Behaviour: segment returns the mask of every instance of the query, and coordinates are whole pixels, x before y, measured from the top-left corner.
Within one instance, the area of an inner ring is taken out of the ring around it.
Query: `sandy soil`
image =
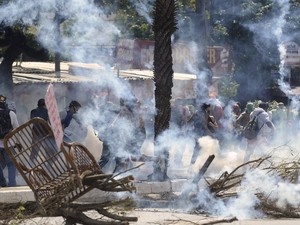
[[[300,225],[300,219],[269,219],[247,220],[238,220],[231,222],[221,222],[228,220],[230,221],[234,218],[218,218],[208,217],[204,215],[200,215],[185,213],[181,211],[175,210],[165,209],[159,208],[161,209],[146,208],[148,209],[138,209],[128,212],[127,216],[134,216],[138,217],[138,222],[130,222],[130,225],[187,225],[199,225],[218,224],[223,225],[227,224],[238,225]],[[60,217],[50,218],[38,218],[27,220],[19,224],[22,225],[64,225],[64,219]],[[89,216],[94,217],[97,215],[93,212],[88,212]]]

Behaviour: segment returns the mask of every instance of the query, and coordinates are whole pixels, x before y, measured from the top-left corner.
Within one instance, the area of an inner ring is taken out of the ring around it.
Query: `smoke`
[[[283,46],[288,37],[284,35],[284,29],[287,23],[286,18],[289,12],[290,7],[290,3],[286,0],[281,0],[283,1],[278,1],[278,3],[280,10],[280,14],[272,21],[275,26],[275,30],[274,28],[272,33],[273,33],[276,39],[280,55],[280,59],[279,72],[281,76],[279,80],[278,81],[280,88],[288,97],[293,103],[293,97],[291,94],[291,88],[289,83],[283,80],[289,75],[286,67],[284,67],[284,59],[286,54],[286,50]]]
[[[90,62],[97,62],[105,69],[82,74],[92,76],[96,82],[96,93],[93,99],[86,100],[85,92],[89,87],[83,87],[83,93],[76,94],[83,99],[83,106],[80,113],[84,124],[92,124],[97,136],[103,142],[97,143],[97,148],[101,148],[104,142],[110,146],[115,157],[125,158],[134,153],[127,151],[128,145],[144,136],[134,129],[132,121],[127,118],[119,118],[120,105],[119,101],[120,97],[134,104],[136,99],[128,82],[121,79],[110,69],[111,66],[107,59],[107,54],[99,53],[99,46],[111,44],[120,33],[117,27],[107,19],[105,14],[89,0],[54,1],[50,0],[27,0],[25,5],[23,0],[15,0],[1,6],[0,11],[0,21],[8,25],[16,24],[21,22],[27,25],[35,25],[38,39],[43,46],[70,58],[71,61]],[[216,157],[209,168],[206,175],[216,177],[225,171],[230,171],[242,163],[246,147],[246,142],[231,140],[230,130],[226,130],[228,137],[224,143],[208,136],[199,138],[192,134],[172,127],[159,138],[156,149],[170,149],[170,155],[169,176],[177,178],[179,171],[184,177],[192,178],[199,170],[209,155],[214,154]],[[276,204],[283,206],[287,204],[299,205],[299,184],[289,184],[277,177],[267,175],[264,171],[257,170],[247,174],[247,175],[239,191],[239,196],[227,202],[217,199],[206,190],[201,190],[197,195],[198,203],[213,214],[222,215],[234,215],[240,218],[248,218],[263,217],[263,213],[254,209],[258,201],[254,193],[258,190],[267,194],[272,198],[277,200]],[[287,0],[277,1],[280,9],[279,14],[270,19],[259,24],[246,24],[254,32],[256,46],[259,51],[267,57],[268,47],[275,42],[283,59],[285,53],[282,45],[287,39],[283,31],[286,24],[285,17],[289,12],[289,4]],[[186,61],[186,67],[190,73],[197,74],[198,81],[195,85],[195,91],[202,102],[208,101],[206,97],[209,90],[205,84],[209,76],[209,71],[202,70]],[[151,23],[150,11],[154,0],[136,1],[130,1],[146,20]],[[154,111],[154,106],[142,101],[139,110],[133,112],[133,117],[137,118],[144,114],[153,117]],[[288,148],[274,152],[281,160],[283,155],[289,159],[293,156],[300,154],[296,147],[293,152]],[[281,70],[280,88],[289,95],[290,87],[283,79],[287,74],[282,65]],[[194,166],[190,164],[196,140],[202,148]],[[146,140],[142,145],[142,153],[153,155],[153,142]],[[290,132],[283,132],[284,136],[273,144],[272,147],[287,142],[287,137],[292,138],[289,134],[293,132],[292,128]],[[195,35],[192,26],[181,27],[178,28],[188,37]],[[225,109],[228,126],[231,122],[231,105],[229,104]],[[148,170],[132,171],[137,177],[151,173],[151,165]],[[101,93],[104,89],[115,97],[115,99],[105,99]],[[60,32],[54,19],[57,13],[64,22],[60,24]],[[198,50],[196,44],[191,41],[190,48],[196,57]],[[292,141],[291,146],[297,146],[297,141]],[[93,132],[89,129],[89,138],[93,136]],[[240,13],[237,9],[231,13]],[[152,132],[146,125],[147,132]],[[104,105],[106,101],[110,102]]]
[[[279,52],[279,69],[280,77],[278,80],[279,87],[287,96],[293,102],[295,97],[292,94],[290,84],[288,83],[286,78],[290,75],[288,68],[284,65],[284,61],[286,53],[286,50],[284,46],[285,43],[291,40],[294,35],[291,33],[285,33],[286,30],[290,25],[287,19],[290,14],[290,2],[287,0],[282,0],[278,1],[273,1],[272,7],[273,13],[268,13],[269,15],[263,20],[257,23],[250,23],[244,24],[254,33],[254,43],[256,48],[261,54],[263,58],[267,58],[268,62],[270,62],[274,64],[278,61],[277,56]],[[271,50],[276,45],[278,53]]]
[[[199,50],[198,52],[199,47],[195,42],[191,41],[192,42],[188,44],[188,48],[190,49],[191,58],[197,59],[199,60],[198,64],[196,63],[192,63],[186,59],[185,64],[186,70],[190,73],[196,75],[196,79],[194,83],[194,92],[197,100],[200,101],[200,104],[208,101],[209,86],[207,84],[211,73],[210,71],[206,69],[200,68],[197,65],[202,64],[204,59],[198,57],[199,55]]]
[[[242,184],[243,190],[241,191],[242,195],[247,196],[248,202],[243,202],[250,206],[254,206],[259,202],[254,202],[250,199],[256,199],[255,193],[261,193],[265,196],[268,196],[268,201],[273,201],[278,207],[283,208],[287,206],[287,204],[296,207],[300,206],[299,199],[300,201],[300,186],[298,183],[294,184],[284,181],[279,177],[275,175],[270,175],[265,171],[257,169],[257,170],[247,173],[246,178]],[[239,199],[231,205],[234,208],[240,208],[240,202],[237,202],[241,199]]]
[[[11,25],[19,23],[35,26],[37,37],[40,42],[44,47],[53,51],[69,57],[74,61],[88,62],[93,61],[100,57],[96,57],[99,50],[97,51],[101,46],[111,44],[115,36],[119,34],[119,31],[115,25],[107,20],[106,16],[100,8],[95,6],[92,1],[86,0],[56,1],[46,0],[48,1],[28,0],[25,5],[21,0],[11,1],[7,4],[2,6],[0,10],[1,15],[0,20],[7,25]],[[64,23],[57,22],[54,18],[58,18]]]
[[[144,17],[149,24],[152,24],[152,19],[150,15],[152,8],[153,8],[154,0],[137,0],[139,1],[133,0],[128,1],[133,5],[140,16]]]
[[[59,102],[68,105],[70,100],[77,98],[81,103],[83,107],[78,113],[81,119],[83,124],[92,125],[99,140],[94,146],[100,149],[94,150],[98,159],[99,153],[103,145],[102,142],[108,143],[115,153],[114,156],[123,157],[129,155],[126,151],[127,146],[134,138],[138,138],[133,128],[132,121],[128,118],[117,117],[120,110],[120,99],[136,104],[137,99],[128,81],[119,78],[116,73],[112,69],[111,59],[113,53],[112,48],[108,50],[107,46],[115,46],[115,40],[120,34],[119,30],[111,20],[110,22],[103,11],[90,0],[81,0],[59,1],[45,0],[47,1],[32,0],[26,1],[26,5],[23,0],[15,0],[6,4],[2,4],[0,8],[0,20],[2,24],[9,26],[16,25],[33,26],[36,30],[36,36],[41,45],[54,53],[60,53],[62,57],[74,62],[98,63],[102,69],[94,70],[86,70],[78,69],[74,65],[72,69],[75,74],[91,77],[94,81],[93,87],[86,85],[78,85],[78,90],[60,98],[60,93],[55,97],[59,98]],[[105,99],[110,103],[105,106],[101,105],[103,100],[100,95],[102,91],[108,92],[112,99]],[[141,9],[149,9],[150,1],[144,4],[141,2],[136,5]],[[89,128],[89,134],[87,139],[96,139]],[[142,105],[141,109],[149,107]],[[133,112],[134,116],[140,112]],[[32,109],[28,108],[26,114]],[[146,17],[147,12],[143,13]],[[22,111],[17,113],[21,115]],[[93,96],[89,95],[94,92]],[[44,93],[41,89],[40,93]],[[32,104],[34,108],[35,102]]]
[[[105,69],[97,71],[86,71],[88,72],[79,71],[80,75],[92,76],[95,81],[98,82],[100,87],[110,86],[114,93],[118,97],[127,98],[127,95],[132,98],[127,82],[120,80],[111,69],[110,59],[112,55],[112,50],[105,48],[105,46],[115,46],[114,40],[119,35],[119,31],[113,22],[109,21],[106,16],[100,8],[95,6],[93,1],[87,0],[55,1],[48,0],[44,1],[32,0],[27,1],[25,5],[23,0],[16,0],[2,5],[0,9],[0,21],[8,26],[16,24],[22,24],[35,27],[37,38],[42,46],[53,52],[59,53],[64,57],[68,57],[69,61],[90,62],[96,62]]]

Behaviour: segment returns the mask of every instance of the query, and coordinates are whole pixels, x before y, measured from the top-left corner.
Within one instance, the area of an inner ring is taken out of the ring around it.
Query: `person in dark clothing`
[[[182,106],[180,101],[178,100],[180,99],[176,99],[176,100],[171,101],[171,111],[170,124],[171,128],[172,126],[181,127],[182,123],[181,113],[180,110]]]
[[[108,140],[109,154],[105,153],[104,148],[102,156],[100,160],[100,165],[104,166],[107,161],[108,157],[115,160],[118,170],[130,167],[132,159],[138,159],[141,155],[140,149],[146,137],[146,135],[143,117],[141,114],[140,102],[136,100],[126,100],[120,99],[120,109],[118,113],[115,117],[113,121],[109,126],[109,128],[105,131],[110,134],[110,140]]]
[[[31,109],[30,115],[30,119],[39,117],[43,119],[48,122],[49,120],[48,111],[45,104],[45,99],[39,99],[37,104],[37,108],[36,108],[32,110]]]
[[[6,97],[2,95],[0,95],[0,112],[1,116],[0,125],[1,129],[0,136],[0,153],[3,158],[3,165],[0,165],[0,185],[1,187],[5,187],[7,186],[12,187],[16,186],[16,168],[14,164],[11,160],[4,148],[3,143],[3,139],[7,133],[8,133],[12,130],[18,127],[19,125],[16,114],[11,110],[9,110],[6,101]],[[2,166],[7,166],[8,172],[8,183],[7,183],[5,178],[3,172]]]
[[[210,136],[214,137],[214,133],[215,133],[218,127],[218,126],[213,116],[210,115],[210,109],[211,105],[209,104],[204,103],[203,105],[202,103],[201,109],[196,112],[194,118],[194,129],[196,137],[196,143],[193,154],[191,159],[191,163],[194,164],[199,154],[201,148],[198,142],[198,138],[204,136]]]
[[[31,110],[30,115],[30,119],[37,118],[41,118],[45,120],[47,122],[49,122],[48,110],[47,110],[45,102],[45,99],[41,98],[42,99],[39,99],[37,104],[37,108]],[[47,135],[47,131],[45,130],[41,130],[41,127],[36,126],[38,125],[33,125],[32,131],[33,137],[33,142],[38,139],[42,138],[43,136]],[[32,149],[30,156],[33,160],[37,160],[36,159],[38,156],[40,151],[40,147],[38,146],[33,146]],[[49,153],[53,151],[48,151]]]
[[[63,128],[63,129],[67,128],[70,124],[73,118],[74,114],[76,114],[81,106],[79,102],[75,101],[71,101],[69,105],[69,107],[64,118],[61,121]]]
[[[67,110],[63,112],[60,113],[60,115],[62,127],[64,131],[64,141],[69,142],[77,141],[81,142],[86,137],[87,129],[83,127],[81,122],[77,116],[78,111],[81,107],[81,105],[78,101],[72,100],[74,101],[71,101]]]
[[[235,132],[238,140],[241,140],[243,137],[243,131],[245,127],[248,123],[250,120],[250,115],[253,110],[254,110],[254,106],[253,103],[249,102],[250,103],[247,103],[245,110],[239,115],[235,122]]]

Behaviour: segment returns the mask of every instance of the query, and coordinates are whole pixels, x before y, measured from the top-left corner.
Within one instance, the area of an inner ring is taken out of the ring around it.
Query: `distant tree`
[[[130,0],[113,0],[109,1],[105,0],[95,0],[95,2],[106,14],[111,16],[115,23],[118,28],[120,29],[122,38],[130,38],[135,39],[133,38],[146,39],[153,39],[153,32],[151,29],[152,24],[145,18],[145,15],[141,14],[142,10],[137,7],[138,1]],[[152,10],[147,8],[149,11],[149,16],[151,18]]]
[[[246,0],[240,1],[234,0],[230,1],[214,0],[211,4],[211,42],[220,45],[230,45],[232,49],[232,58],[234,65],[234,80],[239,84],[238,93],[239,101],[246,101],[256,99],[263,99],[271,97],[270,89],[274,83],[271,76],[272,72],[277,70],[280,63],[280,54],[278,48],[278,41],[274,35],[271,35],[267,30],[271,31],[277,29],[274,19],[278,19],[282,9],[279,1],[265,0]],[[293,35],[299,33],[300,22],[300,13],[299,15],[300,4],[300,0],[290,0],[288,5],[289,9],[283,20],[282,34],[290,34],[288,38],[300,43],[299,35]],[[254,31],[251,29],[259,25],[262,27]],[[271,38],[266,38],[269,34]]]
[[[235,64],[234,79],[239,85],[238,94],[239,99],[238,100],[243,102],[249,99],[262,99],[262,96],[267,97],[266,87],[269,86],[270,78],[271,77],[267,75],[270,73],[270,66],[275,62],[270,62],[268,58],[263,56],[254,45],[253,33],[237,21],[234,21],[230,24],[228,24],[228,34],[230,38],[228,42],[232,48],[232,57]],[[273,56],[279,55],[278,53]]]
[[[141,13],[141,8],[135,6],[141,1],[132,0],[95,0],[95,3],[104,10],[107,14],[111,14],[117,25],[121,31],[122,37],[127,38],[132,38],[149,39],[153,40],[154,36],[152,28],[152,21],[147,21]],[[196,0],[176,0],[176,6],[178,10],[177,17],[179,22],[184,26],[190,26],[196,11]],[[153,18],[153,11],[149,8],[147,8],[149,12],[149,17]],[[152,1],[149,0],[145,6],[154,6],[150,3],[156,2],[154,0]],[[180,36],[185,36],[184,32],[180,32],[178,29]]]
[[[231,76],[225,76],[218,80],[218,93],[220,97],[221,95],[221,100],[226,103],[227,102],[231,99],[235,97],[237,94],[237,90],[239,86],[239,84],[233,80]]]
[[[1,93],[5,95],[9,98],[13,98],[13,87],[12,68],[13,64],[21,53],[23,53],[33,58],[43,61],[48,59],[48,51],[41,47],[35,39],[34,35],[25,32],[26,28],[19,26],[8,27],[3,25],[1,28],[0,47],[2,48],[3,52],[1,56],[2,57],[2,61],[0,65],[0,87]]]

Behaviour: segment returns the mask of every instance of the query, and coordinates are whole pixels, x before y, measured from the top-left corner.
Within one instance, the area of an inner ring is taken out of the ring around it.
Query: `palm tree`
[[[154,16],[153,27],[155,44],[154,51],[154,72],[155,94],[155,106],[157,111],[154,124],[154,138],[156,142],[158,136],[164,131],[169,128],[169,122],[171,114],[170,101],[172,96],[173,78],[173,69],[171,41],[171,36],[176,30],[177,21],[176,20],[176,11],[175,0],[156,0],[154,7],[154,11],[153,16]],[[167,179],[168,148],[159,152],[161,162],[154,165],[154,173],[148,177],[152,180],[157,180],[162,181]],[[156,149],[156,154],[158,153]]]

